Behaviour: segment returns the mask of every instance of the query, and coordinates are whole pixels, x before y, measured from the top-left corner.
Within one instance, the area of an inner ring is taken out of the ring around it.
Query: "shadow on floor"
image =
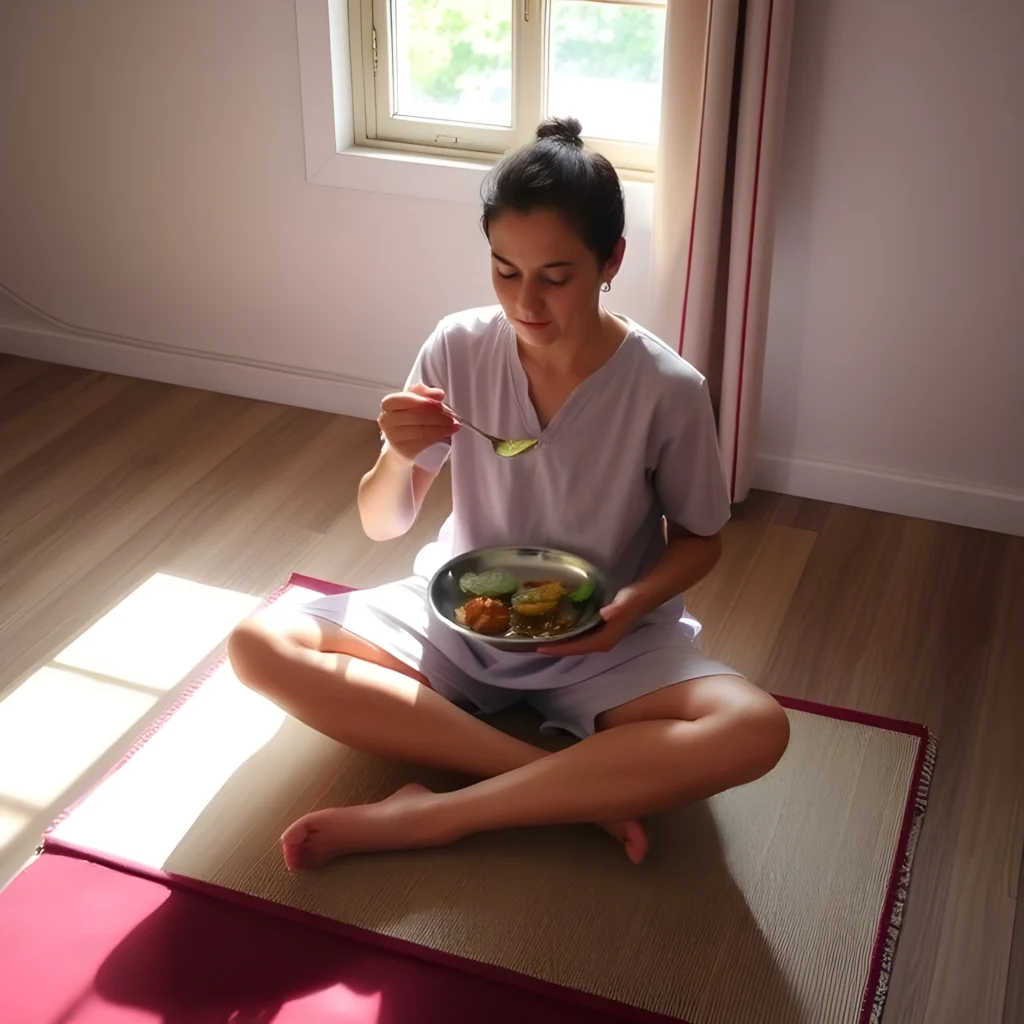
[[[763,1024],[810,1024],[725,861],[717,826],[706,802],[661,815],[650,822],[655,845],[641,869],[628,864],[616,844],[591,826],[512,830],[475,836],[444,850],[348,857],[321,871],[290,877],[284,870],[275,838],[290,818],[317,805],[371,800],[414,778],[435,786],[465,781],[344,750],[288,718],[272,738],[236,770],[202,812],[162,866],[170,872],[213,880],[308,907],[324,908],[375,933],[450,937],[481,959],[582,983],[597,976],[613,992],[630,991],[639,1002],[657,986],[669,986],[674,1002],[697,1024],[713,1019],[757,1020]],[[98,972],[96,984],[104,999],[161,1013],[164,1024],[258,1024],[320,1018],[292,1014],[302,1000],[335,1007],[333,1019],[370,1024],[464,1020],[595,1022],[620,1018],[390,951],[260,912],[230,905],[231,914],[213,914],[222,901],[179,891],[123,941]],[[521,732],[528,723],[516,713],[501,716],[511,731]]]
[[[353,1024],[449,1024],[453,1021],[486,1021],[490,1024],[611,1024],[620,1018],[555,1000],[518,988],[413,958],[196,893],[177,891],[120,943],[101,966],[94,981],[95,994],[108,1003],[158,1015],[163,1024],[259,1024],[324,1021]]]

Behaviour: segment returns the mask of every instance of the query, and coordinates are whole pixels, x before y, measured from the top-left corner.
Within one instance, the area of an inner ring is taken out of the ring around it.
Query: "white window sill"
[[[306,176],[309,183],[363,191],[433,199],[466,204],[477,204],[480,200],[480,187],[489,168],[486,164],[430,155],[353,145],[333,154],[319,170]]]
[[[312,184],[369,192],[422,198],[478,206],[481,200],[481,186],[490,168],[487,164],[431,155],[410,153],[359,146],[352,146],[333,154],[319,170],[307,175],[307,180]],[[653,184],[646,181],[623,180],[629,226],[636,231],[649,231],[651,227],[653,200]]]

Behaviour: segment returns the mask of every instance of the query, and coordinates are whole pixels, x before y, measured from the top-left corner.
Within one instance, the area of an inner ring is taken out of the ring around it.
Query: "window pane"
[[[642,143],[656,143],[659,119],[665,16],[664,7],[613,4],[575,0],[555,0],[552,6],[548,113],[554,116],[576,116],[582,123],[585,136]]]
[[[394,0],[394,60],[397,115],[412,117],[510,127],[512,114],[512,0]]]

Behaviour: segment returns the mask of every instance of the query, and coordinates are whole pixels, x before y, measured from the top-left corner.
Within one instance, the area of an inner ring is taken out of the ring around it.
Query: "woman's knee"
[[[288,648],[294,644],[287,635],[276,629],[258,614],[240,622],[232,631],[227,641],[227,653],[236,677],[249,687],[264,692],[278,678],[287,659]]]
[[[729,716],[731,720],[729,730],[739,753],[737,769],[741,782],[750,782],[767,774],[778,764],[787,749],[790,736],[790,723],[787,713],[770,694],[758,690],[757,696],[739,708],[733,709]]]

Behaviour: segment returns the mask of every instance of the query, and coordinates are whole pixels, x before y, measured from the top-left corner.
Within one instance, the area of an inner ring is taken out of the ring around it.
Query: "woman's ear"
[[[602,276],[602,280],[610,283],[619,272],[624,256],[626,245],[626,238],[620,237],[613,250],[613,251],[606,264]]]

